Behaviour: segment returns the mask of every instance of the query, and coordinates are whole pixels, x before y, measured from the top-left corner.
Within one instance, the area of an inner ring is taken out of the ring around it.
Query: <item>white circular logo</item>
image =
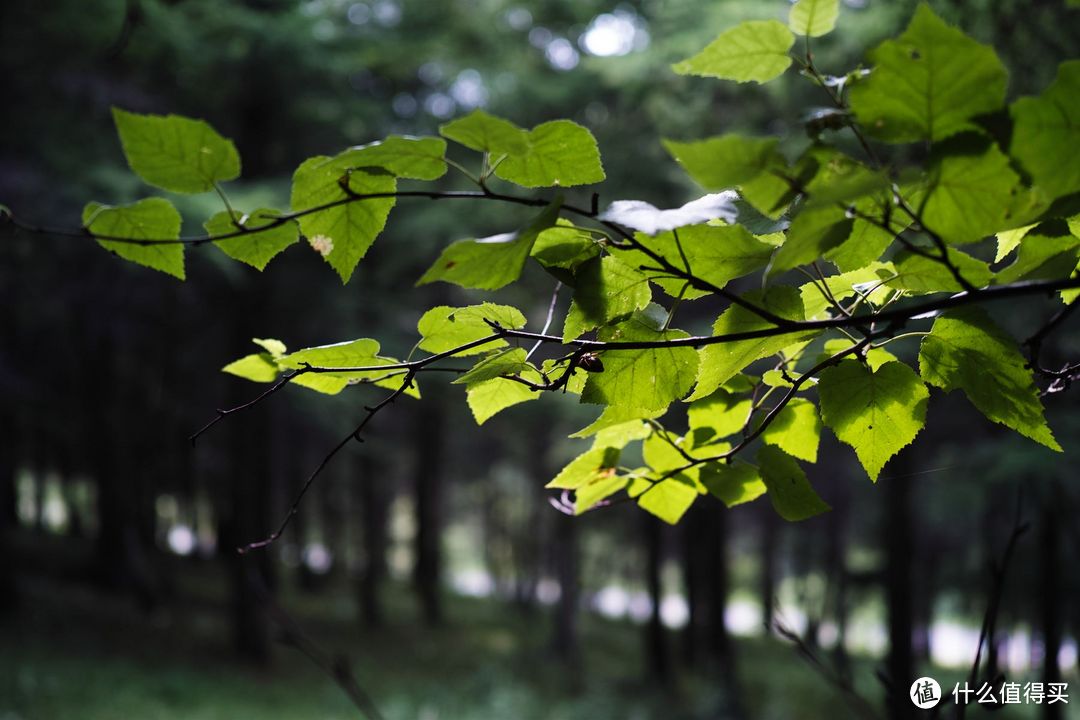
[[[916,707],[923,709],[929,709],[938,705],[941,699],[941,688],[937,681],[929,677],[921,677],[912,684],[910,689],[909,696]]]

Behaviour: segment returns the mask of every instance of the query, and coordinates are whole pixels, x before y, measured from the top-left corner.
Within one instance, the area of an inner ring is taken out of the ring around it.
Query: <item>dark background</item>
[[[804,718],[860,716],[864,702],[882,717],[907,717],[909,681],[928,673],[949,690],[969,669],[994,581],[1017,517],[1026,527],[1007,568],[988,661],[1013,681],[1076,680],[1078,635],[1077,404],[1075,392],[1047,398],[1049,422],[1068,452],[1057,456],[983,419],[960,397],[935,395],[926,431],[871,485],[847,448],[828,438],[810,478],[835,511],[800,524],[785,524],[764,501],[728,511],[715,501],[701,501],[676,529],[625,504],[570,519],[550,508],[542,486],[586,444],[564,438],[593,419],[591,411],[560,395],[509,410],[477,429],[459,388],[428,381],[423,402],[403,400],[377,417],[367,442],[336,458],[284,538],[267,551],[240,559],[232,548],[263,536],[281,519],[301,481],[379,392],[357,387],[331,399],[295,387],[214,429],[193,450],[186,438],[219,408],[248,400],[260,389],[218,370],[251,350],[250,337],[277,337],[293,348],[361,337],[377,337],[390,355],[407,355],[424,308],[490,298],[448,286],[412,286],[448,241],[503,231],[523,216],[513,210],[400,201],[387,227],[346,287],[304,242],[292,247],[260,274],[207,246],[188,251],[186,284],[112,257],[90,240],[0,232],[0,718],[340,718],[357,716],[345,695],[297,651],[293,617],[325,651],[347,655],[358,682],[387,718]],[[793,71],[765,88],[675,76],[668,68],[741,19],[786,16],[786,2],[655,0],[641,2],[457,0],[401,1],[7,0],[0,9],[4,109],[0,129],[0,201],[26,221],[77,229],[84,202],[121,203],[150,194],[124,166],[109,107],[201,117],[238,143],[245,170],[229,193],[238,206],[287,206],[290,173],[303,159],[396,133],[433,134],[439,123],[480,106],[527,126],[567,116],[591,128],[599,142],[608,176],[601,201],[637,197],[661,206],[685,202],[695,191],[658,143],[735,131],[780,134],[791,149],[807,143],[798,118],[825,101]],[[1080,44],[1080,13],[1059,2],[933,1],[934,9],[998,51],[1011,72],[1010,97],[1039,92]],[[818,62],[830,73],[852,69],[874,43],[903,29],[915,3],[849,0],[834,34],[818,42]],[[531,267],[520,285],[493,295],[543,324],[551,281]],[[176,198],[192,234],[218,206],[210,195]],[[1073,704],[1009,708],[998,717],[1067,718]],[[1003,318],[1018,335],[1050,303]],[[689,311],[686,329],[707,329],[716,309]],[[1069,334],[1054,354],[1078,350]]]

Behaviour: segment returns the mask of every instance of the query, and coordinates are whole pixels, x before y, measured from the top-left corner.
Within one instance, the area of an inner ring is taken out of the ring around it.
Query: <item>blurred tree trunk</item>
[[[886,674],[889,686],[885,695],[889,720],[908,720],[913,717],[914,704],[906,696],[908,688],[915,678],[912,648],[912,612],[911,589],[912,571],[911,560],[914,547],[912,524],[912,486],[911,467],[902,454],[890,464],[891,474],[883,481],[885,521],[883,525],[886,556],[885,587],[888,611],[889,646]]]
[[[2,442],[0,446],[0,615],[6,615],[18,606],[19,595],[15,575],[15,565],[11,547],[11,537],[17,525],[16,490],[15,486],[17,467],[17,445],[13,442]],[[15,437],[12,427],[11,414],[12,405],[0,409],[0,437],[9,438]]]
[[[244,659],[261,665],[271,661],[269,618],[262,598],[272,587],[272,556],[279,548],[275,545],[242,554],[237,550],[246,544],[266,538],[278,520],[269,518],[272,502],[269,448],[274,445],[267,407],[260,406],[232,420],[227,442],[231,465],[225,469],[228,479],[228,496],[220,536],[220,547],[229,569],[233,642],[236,652]],[[235,315],[235,324],[231,332],[231,357],[241,357],[250,352],[250,325],[265,312],[265,289],[253,291],[249,288],[245,292],[243,305]],[[248,384],[230,380],[230,406],[250,401],[251,390]],[[293,444],[292,452],[302,457],[304,442]]]
[[[833,617],[837,630],[836,644],[832,651],[835,668],[839,675],[846,680],[850,680],[851,667],[846,648],[846,641],[848,606],[848,576],[846,562],[847,521],[849,512],[850,500],[846,482],[834,483],[831,499],[834,510],[826,516],[825,574],[829,585],[828,593]]]
[[[642,512],[641,516],[643,524],[646,554],[645,577],[647,590],[652,606],[650,617],[644,628],[645,668],[647,678],[664,687],[669,686],[671,681],[671,664],[665,629],[662,621],[661,608],[663,591],[661,574],[663,557],[663,527],[660,520],[652,515]]]
[[[582,681],[582,663],[578,627],[580,592],[578,535],[579,523],[577,518],[559,513],[552,524],[553,536],[551,543],[555,573],[560,590],[554,621],[554,652],[566,668],[568,677],[575,686]]]
[[[374,460],[365,452],[357,464],[358,476],[355,481],[357,486],[360,506],[358,515],[361,519],[362,537],[361,560],[358,575],[358,596],[361,619],[369,627],[378,627],[383,624],[384,612],[381,596],[381,590],[386,574],[387,526],[388,497],[380,474],[376,470]]]
[[[1060,554],[1060,505],[1064,495],[1055,484],[1047,495],[1041,518],[1040,549],[1040,589],[1042,633],[1044,652],[1042,680],[1046,684],[1062,682],[1059,660],[1063,631],[1063,616],[1061,603],[1062,589],[1060,576],[1063,571]],[[1041,720],[1064,720],[1066,707],[1065,703],[1043,704]]]
[[[444,473],[445,430],[444,423],[444,398],[434,388],[425,400],[424,407],[417,410],[414,422],[413,455],[416,460],[414,471],[415,504],[417,523],[416,548],[416,562],[414,570],[414,584],[420,600],[423,617],[427,625],[440,625],[443,619],[441,596],[441,563],[442,497]]]
[[[682,633],[684,662],[691,667],[701,659],[702,653],[699,638],[706,635],[709,622],[708,611],[706,607],[708,594],[704,585],[709,565],[709,550],[705,538],[705,524],[704,511],[700,504],[694,504],[681,521],[683,548],[683,571],[685,591],[688,613],[687,623]]]
[[[773,634],[774,612],[776,599],[777,549],[780,528],[778,516],[771,506],[764,506],[762,510],[761,523],[760,596],[763,624],[767,634]]]
[[[721,503],[712,503],[705,509],[708,516],[707,536],[708,578],[709,605],[707,614],[711,649],[725,677],[734,675],[735,660],[731,638],[725,623],[725,614],[729,589],[727,548],[728,530],[728,510]]]

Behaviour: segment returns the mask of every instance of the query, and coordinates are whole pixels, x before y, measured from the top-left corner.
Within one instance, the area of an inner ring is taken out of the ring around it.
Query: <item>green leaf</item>
[[[1021,240],[1037,225],[1033,223],[1017,228],[1001,231],[996,234],[997,242],[997,249],[994,261],[996,263],[1001,261],[1006,257],[1019,245]]]
[[[796,216],[788,231],[786,240],[777,252],[769,269],[770,275],[795,268],[800,265],[811,263],[820,258],[828,251],[842,243],[850,236],[854,220],[847,217],[844,210],[835,206],[824,206],[816,208],[806,208]]]
[[[828,291],[828,296],[821,291],[821,281],[806,283],[799,287],[806,319],[814,319],[828,317],[833,306],[832,300],[840,302],[852,297],[857,293],[867,296],[868,301],[875,304],[882,304],[892,293],[882,281],[896,274],[892,263],[873,262],[857,270],[826,277],[823,284]]]
[[[501,379],[495,379],[471,385],[467,389],[467,403],[478,425],[481,425],[496,414],[511,406],[539,398],[541,394],[515,381]]]
[[[1055,82],[1038,98],[1020,98],[1011,107],[1013,129],[1010,152],[1031,176],[1035,184],[1053,198],[1080,191],[1080,60],[1071,60],[1060,65]]]
[[[960,388],[972,403],[989,419],[1013,429],[1025,436],[1054,450],[1061,450],[1045,421],[1042,405],[1031,372],[1013,340],[996,325],[985,311],[979,308],[966,308],[950,311],[936,319],[930,334],[923,339],[919,355],[920,373],[925,381],[948,392]]]
[[[794,36],[786,26],[775,20],[744,22],[724,32],[698,54],[672,66],[677,74],[712,77],[743,82],[765,83],[781,75],[792,62],[788,52],[794,43]]]
[[[174,240],[179,238],[181,218],[174,206],[167,200],[160,198],[148,198],[126,206],[108,206],[93,202],[86,205],[82,215],[83,226],[91,234],[97,237],[101,246],[123,258],[141,265],[161,271],[183,280],[185,276],[184,263],[184,248],[182,244],[156,242],[152,240]],[[119,237],[135,241],[146,240],[146,244],[103,240],[101,236]]]
[[[682,228],[675,232],[662,233],[654,238],[638,236],[639,242],[663,257],[674,266],[683,269],[688,261],[692,274],[714,286],[722,288],[730,281],[761,269],[769,262],[775,249],[772,245],[761,241],[740,225],[717,226],[709,225],[697,225]],[[682,297],[688,300],[707,296],[710,292],[694,287],[684,288],[688,281],[674,278],[657,278],[652,281],[673,297]],[[655,266],[656,262],[639,249],[623,250],[620,256],[626,258],[627,263],[636,266]]]
[[[492,116],[480,110],[476,110],[468,115],[441,126],[440,134],[475,150],[488,152],[496,177],[526,187],[567,187],[600,182],[605,178],[596,141],[588,129],[569,120],[558,120],[547,122],[527,131],[509,122]]]
[[[771,168],[785,165],[777,149],[778,138],[754,138],[730,134],[692,142],[663,141],[664,146],[672,156],[697,183],[707,190],[721,190],[742,185],[758,177]]]
[[[1007,284],[1022,280],[1035,280],[1067,277],[1076,266],[1080,247],[1080,239],[1063,228],[1054,228],[1047,224],[1025,236],[1021,244],[1017,257],[1013,263],[996,274],[996,284]]]
[[[453,243],[443,251],[438,259],[419,280],[417,286],[437,281],[444,281],[468,288],[487,290],[496,290],[517,280],[539,234],[544,230],[553,226],[558,216],[562,200],[558,197],[521,230],[477,240],[463,240]]]
[[[879,259],[903,228],[897,228],[895,232],[890,232],[864,219],[856,217],[853,221],[849,238],[825,253],[824,258],[844,272],[855,271]]]
[[[767,444],[777,446],[791,456],[813,463],[817,461],[817,456],[821,430],[821,421],[818,416],[817,409],[811,401],[798,397],[792,399],[780,412],[761,435],[762,441]]]
[[[230,363],[222,368],[223,372],[255,382],[268,383],[275,381],[279,373],[279,368],[277,364],[269,353],[258,353],[248,355]]]
[[[780,516],[789,521],[800,521],[826,512],[832,509],[815,492],[797,461],[775,446],[764,445],[757,453],[760,474],[774,508]]]
[[[780,335],[710,344],[700,350],[700,370],[695,391],[689,399],[696,400],[709,395],[755,360],[777,353],[793,343],[813,339],[820,331],[805,331],[800,333],[787,333]],[[805,319],[801,296],[795,288],[784,286],[776,286],[764,292],[754,292],[743,295],[744,299],[788,320],[801,321]],[[769,329],[776,326],[747,309],[733,303],[718,319],[713,327],[713,335],[723,335]]]
[[[1012,206],[1016,200],[1019,178],[1010,168],[1008,159],[995,145],[991,144],[980,154],[950,154],[943,157],[932,167],[925,186],[914,194],[911,200],[920,213],[924,226],[934,231],[949,243],[960,244],[974,242],[1008,227]]]
[[[613,474],[608,476],[603,476],[584,486],[578,488],[574,491],[575,505],[575,514],[579,515],[589,510],[605,499],[625,488],[631,477],[624,475]]]
[[[992,49],[969,38],[940,19],[924,2],[917,9],[910,25],[898,39],[885,41],[869,54],[874,67],[868,78],[853,85],[850,94],[850,103],[859,123],[872,135],[888,142],[938,141],[962,131],[977,128],[971,118],[999,109],[1004,102],[1007,73]]]
[[[746,464],[732,464],[720,462],[703,464],[700,475],[700,480],[710,493],[719,499],[729,508],[754,500],[766,493],[767,489],[756,468]]]
[[[331,368],[372,367],[372,370],[311,373],[300,375],[293,382],[318,391],[332,394],[338,392],[350,383],[367,382],[396,390],[404,380],[404,374],[387,377],[388,370],[373,369],[381,366],[398,364],[397,360],[379,355],[380,344],[372,339],[360,339],[304,349],[280,357],[277,361],[282,369],[301,369],[307,366],[318,368]],[[415,383],[403,393],[412,397],[420,397]]]
[[[486,321],[491,321],[507,329],[522,329],[526,323],[525,317],[517,308],[489,303],[459,308],[444,306],[438,306],[427,311],[419,320],[417,328],[422,339],[417,346],[433,354],[445,352],[492,335],[494,330]],[[488,343],[457,353],[461,356],[483,353],[506,345],[506,340],[496,339]]]
[[[323,368],[334,368],[357,367],[375,364],[380,348],[378,341],[367,338],[302,349],[279,358],[279,363],[283,368],[300,369],[306,365]]]
[[[865,352],[866,363],[873,372],[886,363],[899,360],[893,354],[883,347],[872,347]],[[854,343],[850,338],[835,338],[826,341],[823,347],[823,351],[818,360],[819,362],[850,348]]]
[[[240,175],[240,160],[234,144],[220,135],[205,122],[175,115],[164,116],[135,114],[113,107],[112,112],[127,162],[133,171],[147,183],[165,190],[181,193],[197,193],[211,190],[215,183],[234,179]]]
[[[752,403],[749,397],[719,389],[707,397],[691,402],[688,411],[688,422],[696,444],[701,444],[715,438],[723,438],[740,431],[744,426],[750,416]]]
[[[446,141],[439,138],[402,136],[392,135],[384,140],[350,148],[338,155],[336,159],[346,166],[352,168],[378,167],[385,170],[398,177],[425,180],[436,180],[446,173],[448,167],[445,161]]]
[[[511,153],[522,154],[528,149],[524,130],[509,121],[493,116],[481,110],[475,110],[469,114],[440,126],[439,131],[442,136],[474,150],[498,155]]]
[[[662,347],[642,350],[605,350],[602,355],[605,371],[589,374],[581,398],[582,402],[595,404],[620,405],[649,410],[660,410],[686,395],[693,385],[698,363],[696,351],[688,347]],[[689,337],[687,333],[676,330],[661,330],[645,312],[637,312],[626,322],[601,331],[599,339],[610,342],[666,341]]]
[[[524,348],[507,348],[483,359],[467,372],[454,380],[452,384],[462,384],[469,385],[508,375],[516,375],[528,367],[526,360],[526,352]]]
[[[672,525],[676,524],[686,512],[697,498],[699,493],[695,486],[679,475],[659,482],[649,487],[637,496],[638,505],[651,514]]]
[[[600,254],[600,248],[597,242],[597,238],[593,231],[575,226],[567,220],[560,218],[554,226],[541,232],[533,245],[531,256],[546,268],[558,268],[573,270],[585,262]]]
[[[335,157],[318,156],[306,160],[294,173],[291,196],[291,207],[296,213],[328,205],[323,209],[303,215],[298,219],[301,230],[315,249],[337,272],[344,282],[348,282],[355,268],[384,227],[396,200],[392,197],[350,200],[354,195],[383,194],[396,192],[396,178],[392,175],[358,169],[346,154]]]
[[[827,34],[834,29],[839,13],[839,0],[797,0],[790,10],[788,25],[793,32],[799,35],[817,37]]]
[[[905,290],[914,294],[923,294],[939,292],[959,292],[965,289],[946,266],[937,260],[915,254],[905,249],[896,254],[893,261],[896,271],[896,277],[887,281],[887,287]],[[948,248],[948,257],[964,279],[976,288],[984,287],[989,284],[993,274],[986,263],[976,259],[954,248]],[[938,253],[935,247],[926,249],[936,257]]]
[[[872,371],[857,360],[843,360],[837,365],[822,372],[818,386],[823,420],[836,434],[839,439],[854,448],[861,463],[871,479],[876,481],[886,462],[913,440],[925,424],[929,392],[913,369],[901,362],[888,362]]]
[[[662,410],[648,410],[625,405],[610,405],[605,407],[599,417],[587,426],[568,436],[572,438],[585,438],[596,434],[608,429],[623,425],[630,422],[657,418],[662,414]]]
[[[204,225],[208,234],[214,237],[235,233],[242,229],[248,233],[236,237],[215,241],[214,244],[228,256],[263,271],[270,260],[291,245],[297,242],[299,230],[295,221],[289,220],[282,221],[272,209],[260,209],[249,213],[245,213],[222,211],[212,216]]]
[[[593,441],[593,447],[616,447],[621,449],[631,442],[647,438],[653,431],[651,426],[642,420],[637,419],[608,427],[597,432]]]
[[[591,449],[578,456],[562,469],[555,478],[544,487],[551,489],[576,489],[602,478],[613,475],[619,459],[620,453],[618,448],[605,447]]]
[[[648,279],[642,273],[613,256],[591,259],[579,267],[574,277],[576,287],[573,299],[564,323],[564,340],[573,340],[588,331],[626,317],[648,306],[651,296]]]

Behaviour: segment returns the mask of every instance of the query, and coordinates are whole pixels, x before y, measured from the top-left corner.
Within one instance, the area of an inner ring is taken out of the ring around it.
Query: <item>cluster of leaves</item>
[[[828,510],[799,463],[816,463],[823,427],[852,448],[871,479],[925,427],[931,388],[961,391],[986,417],[1054,450],[1061,450],[1044,418],[1033,358],[979,306],[989,300],[1057,291],[1066,313],[1076,298],[1080,227],[1080,61],[1065,62],[1045,93],[1006,104],[1007,73],[992,49],[967,37],[920,5],[906,31],[869,52],[869,65],[840,76],[825,75],[815,66],[810,41],[835,29],[839,0],[797,0],[787,21],[746,22],[724,32],[698,54],[673,66],[675,73],[766,83],[796,65],[834,106],[809,122],[815,141],[795,158],[783,154],[779,138],[727,135],[689,142],[663,141],[673,158],[709,194],[678,209],[662,210],[640,201],[616,201],[604,211],[565,203],[561,189],[601,182],[605,176],[596,142],[588,129],[565,119],[526,129],[478,110],[441,127],[441,138],[396,137],[305,161],[293,176],[291,210],[232,209],[220,184],[238,177],[241,165],[234,145],[197,120],[114,112],[123,148],[132,170],[150,185],[178,193],[218,192],[226,208],[206,222],[203,238],[179,238],[180,216],[167,200],[153,197],[125,207],[86,206],[84,229],[104,246],[127,259],[182,278],[184,247],[205,242],[258,269],[303,236],[346,282],[384,226],[395,202],[408,197],[500,202],[534,208],[535,215],[513,233],[452,243],[419,279],[490,292],[515,282],[531,259],[574,292],[559,333],[530,332],[519,309],[495,304],[432,308],[418,320],[418,344],[404,362],[380,356],[378,342],[367,338],[290,353],[277,340],[255,340],[261,350],[226,366],[225,371],[258,382],[293,383],[330,394],[356,383],[371,383],[419,397],[415,377],[447,358],[475,357],[477,363],[457,377],[478,423],[551,390],[579,395],[581,402],[603,406],[598,419],[572,436],[592,439],[591,447],[568,464],[548,486],[566,491],[576,513],[622,496],[673,523],[702,495],[712,494],[730,507],[766,495],[783,518],[800,520]],[[692,335],[673,326],[680,306],[709,299],[726,303],[708,335]],[[399,180],[437,181],[452,167],[474,186],[469,190],[399,190]],[[886,347],[893,339],[921,335],[917,363],[906,362]],[[479,153],[477,174],[447,158],[447,140]],[[551,199],[492,191],[496,180],[522,188],[560,188]],[[834,141],[851,133],[865,157],[848,154]],[[728,285],[752,275],[761,288],[738,294]]]

